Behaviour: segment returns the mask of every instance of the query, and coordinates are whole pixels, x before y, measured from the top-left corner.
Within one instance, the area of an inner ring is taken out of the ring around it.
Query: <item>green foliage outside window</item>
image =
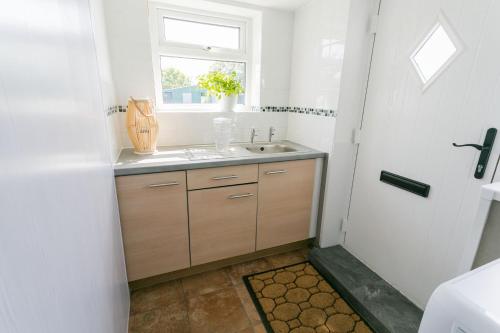
[[[162,89],[171,89],[176,88],[187,87],[192,85],[190,78],[185,74],[179,70],[175,68],[170,67],[162,71]]]
[[[236,72],[234,71],[228,74],[220,71],[213,71],[206,74],[202,75],[198,77],[198,86],[203,89],[207,90],[208,94],[212,95],[220,99],[224,95],[229,96],[234,95],[238,95],[244,92],[244,88],[243,88],[239,79]]]

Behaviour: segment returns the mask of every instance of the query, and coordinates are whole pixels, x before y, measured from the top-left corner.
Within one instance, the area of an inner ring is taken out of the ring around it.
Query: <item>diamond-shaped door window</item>
[[[440,15],[438,22],[430,31],[411,56],[411,60],[421,80],[424,85],[424,89],[428,87],[453,61],[462,51],[462,44],[447,22],[444,16]]]

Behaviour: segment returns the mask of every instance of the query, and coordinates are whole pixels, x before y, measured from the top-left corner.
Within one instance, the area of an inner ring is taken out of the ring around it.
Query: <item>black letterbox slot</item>
[[[404,177],[386,171],[382,171],[380,177],[380,181],[394,186],[413,193],[423,197],[428,197],[431,186],[427,184],[420,182]]]

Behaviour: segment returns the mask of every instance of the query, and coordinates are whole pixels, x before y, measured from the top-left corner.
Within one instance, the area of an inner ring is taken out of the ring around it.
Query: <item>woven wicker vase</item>
[[[127,119],[127,125],[128,135],[135,149],[135,154],[152,154],[156,152],[158,135],[158,122],[152,104],[150,100],[136,100],[131,97],[128,102]]]

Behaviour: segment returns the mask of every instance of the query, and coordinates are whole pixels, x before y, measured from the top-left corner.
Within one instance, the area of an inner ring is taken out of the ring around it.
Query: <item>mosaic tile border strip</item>
[[[115,106],[111,106],[106,109],[106,115],[109,116],[110,116],[115,113],[122,112],[126,112],[128,107],[119,105],[113,105]]]
[[[285,112],[303,114],[322,116],[329,117],[337,117],[337,112],[332,109],[325,109],[311,108],[301,107],[279,106],[253,106],[251,111],[266,112]]]
[[[277,106],[252,106],[251,110],[255,112],[265,112],[288,113],[292,113],[312,115],[328,117],[337,117],[337,111],[330,109],[307,108],[303,107]],[[126,112],[128,107],[120,105],[115,105],[107,108],[106,113],[108,117],[115,113]]]

